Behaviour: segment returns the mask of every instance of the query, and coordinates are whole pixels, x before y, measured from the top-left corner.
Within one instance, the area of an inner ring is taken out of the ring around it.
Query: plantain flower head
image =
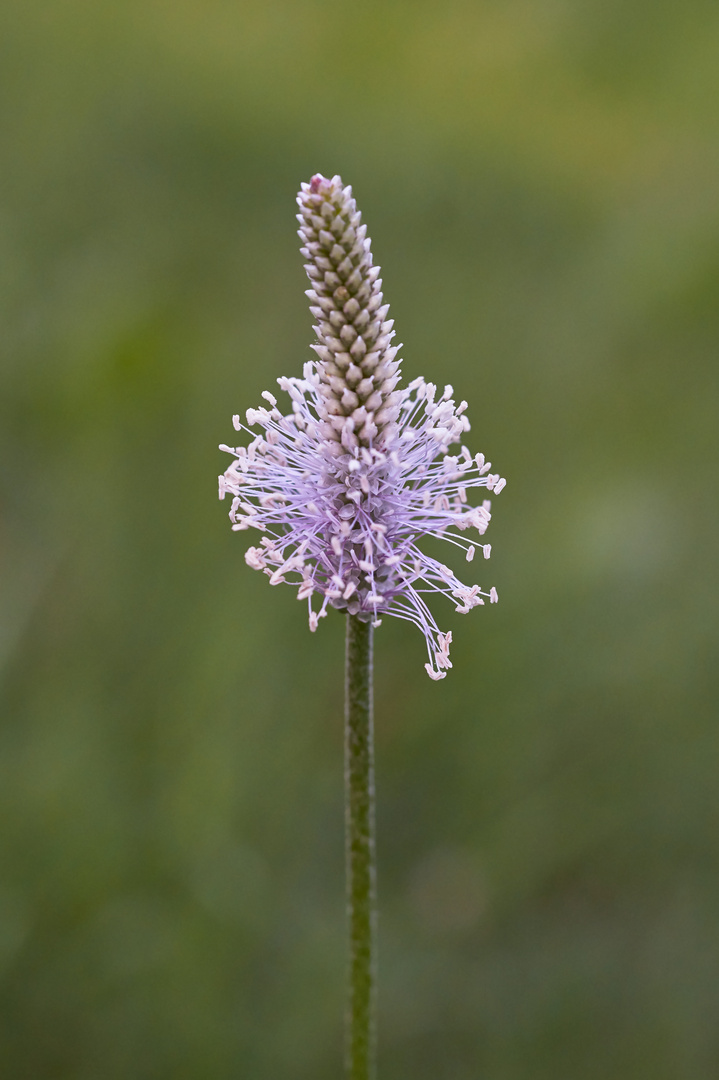
[[[429,654],[425,668],[433,680],[446,677],[452,632],[441,633],[425,598],[434,593],[444,594],[461,614],[498,597],[495,589],[463,584],[450,568],[422,551],[423,538],[437,537],[462,550],[470,563],[478,550],[488,560],[491,546],[481,542],[490,520],[491,502],[471,500],[475,488],[498,494],[506,484],[481,454],[472,455],[462,441],[469,428],[466,402],[454,403],[452,386],[438,387],[419,378],[402,388],[393,328],[381,290],[382,284],[350,186],[318,174],[302,185],[298,197],[301,250],[311,287],[307,292],[315,325],[317,359],[304,365],[303,376],[277,379],[292,404],[282,412],[273,393],[264,392],[265,406],[232,418],[235,429],[249,434],[249,442],[239,447],[220,446],[235,459],[219,480],[220,499],[232,495],[230,518],[234,531],[256,530],[260,542],[246,551],[246,563],[268,575],[271,584],[292,583],[308,606],[310,629],[314,631],[331,606],[379,626],[384,615],[407,619],[422,630]]]

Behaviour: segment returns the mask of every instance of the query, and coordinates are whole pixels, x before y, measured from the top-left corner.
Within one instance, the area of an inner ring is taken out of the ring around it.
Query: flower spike
[[[290,398],[291,410],[280,412],[275,396],[265,391],[266,406],[247,410],[246,425],[235,415],[234,428],[251,436],[246,446],[221,448],[236,459],[220,478],[220,496],[233,495],[230,517],[234,531],[257,530],[262,538],[245,552],[247,564],[267,574],[271,584],[295,583],[299,598],[308,602],[310,629],[315,630],[330,605],[377,625],[386,614],[417,624],[426,639],[429,677],[442,680],[450,667],[451,632],[442,635],[426,602],[427,594],[442,593],[461,614],[498,597],[496,590],[464,585],[450,568],[424,553],[419,545],[424,536],[440,537],[462,550],[470,562],[478,545],[487,559],[491,549],[462,535],[472,529],[482,538],[491,519],[489,500],[473,506],[467,493],[482,487],[498,495],[506,483],[478,453],[474,458],[460,440],[469,429],[465,402],[455,403],[450,385],[438,396],[436,386],[420,378],[398,390],[400,364],[381,291],[381,282],[351,189],[336,176],[329,180],[317,173],[298,193],[300,233],[311,288],[308,292],[317,335],[316,360],[305,364],[303,378],[279,378],[279,386]],[[460,444],[459,454],[447,453],[454,444]]]

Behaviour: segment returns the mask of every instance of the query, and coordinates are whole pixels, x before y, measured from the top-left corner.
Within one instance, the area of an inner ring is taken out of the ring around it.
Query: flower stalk
[[[428,601],[440,595],[460,614],[498,600],[496,589],[464,584],[454,569],[423,550],[425,538],[441,539],[471,564],[477,551],[488,560],[492,548],[482,540],[492,517],[490,499],[477,500],[478,493],[499,495],[506,483],[481,453],[472,454],[462,440],[470,429],[466,401],[455,402],[450,384],[440,389],[421,377],[401,386],[399,351],[366,231],[350,187],[318,173],[298,191],[298,219],[316,338],[314,360],[305,364],[302,377],[280,377],[277,384],[290,400],[289,409],[267,390],[262,395],[267,405],[233,416],[233,427],[245,435],[245,445],[220,447],[235,459],[219,478],[219,497],[232,496],[229,517],[234,531],[259,533],[258,542],[244,553],[249,566],[267,575],[270,584],[291,583],[306,606],[310,631],[315,631],[332,609],[346,613],[345,809],[347,892],[350,955],[346,1051],[347,1080],[375,1080],[376,874],[372,694],[372,635],[387,615],[407,621],[419,628],[428,650],[425,668],[431,680],[443,680],[450,669],[451,630],[441,631]]]
[[[346,618],[345,709],[345,836],[347,907],[349,938],[349,980],[346,1025],[346,1080],[374,1080],[376,1073],[376,872],[373,707],[373,629],[370,623],[348,614]]]

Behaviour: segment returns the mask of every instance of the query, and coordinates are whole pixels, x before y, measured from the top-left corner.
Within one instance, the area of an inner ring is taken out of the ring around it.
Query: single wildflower
[[[446,677],[452,632],[441,633],[425,598],[436,592],[448,598],[460,613],[498,599],[496,589],[463,584],[450,568],[420,548],[424,537],[437,537],[460,549],[471,562],[478,548],[487,560],[491,545],[478,543],[490,522],[491,501],[469,502],[475,488],[498,495],[506,482],[480,454],[473,455],[461,441],[470,428],[465,400],[456,405],[451,385],[441,391],[420,377],[401,389],[398,352],[380,278],[351,188],[317,173],[298,193],[300,236],[311,288],[307,292],[315,324],[317,359],[305,364],[302,378],[279,378],[278,384],[291,400],[291,410],[282,413],[273,394],[264,392],[265,406],[232,418],[235,429],[251,436],[248,445],[221,448],[236,459],[219,479],[220,498],[232,495],[230,518],[234,531],[255,529],[262,538],[245,553],[247,564],[269,576],[270,584],[295,583],[299,599],[307,601],[311,631],[332,606],[378,626],[385,614],[413,622],[425,636],[429,660],[424,667],[433,680]]]

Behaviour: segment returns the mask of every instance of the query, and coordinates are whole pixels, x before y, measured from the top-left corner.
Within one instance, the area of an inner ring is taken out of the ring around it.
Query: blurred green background
[[[242,560],[247,537],[232,534],[215,486],[232,419],[313,354],[294,216],[296,188],[318,170],[354,184],[404,348],[405,374],[449,382],[470,402],[471,440],[508,479],[488,535],[494,554],[482,584],[498,586],[501,602],[464,617],[436,608],[441,627],[454,629],[453,672],[436,686],[425,677],[421,635],[395,619],[378,631],[376,691],[381,915],[380,1074],[384,1080],[706,1080],[719,1074],[719,745],[716,648],[719,283],[719,9],[710,0],[370,0],[358,5],[326,0],[123,0],[6,0],[0,15],[2,320],[1,420],[0,1057],[4,1077],[34,1080],[324,1080],[340,1076],[344,961],[342,818],[342,618],[329,618],[313,636],[291,589],[273,589]]]

